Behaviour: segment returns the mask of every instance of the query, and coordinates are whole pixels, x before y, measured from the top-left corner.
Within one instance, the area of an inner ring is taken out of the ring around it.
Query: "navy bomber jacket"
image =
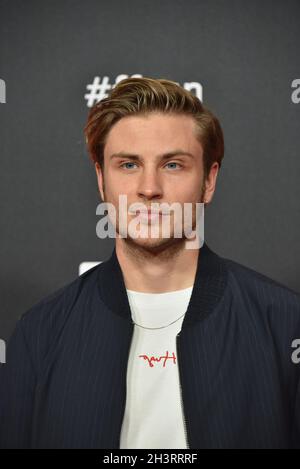
[[[300,359],[292,345],[300,336],[300,295],[275,281],[244,266],[214,253],[205,243],[200,251],[194,285],[181,330],[177,337],[177,355],[187,438],[190,449],[213,448],[300,448]],[[0,448],[119,448],[121,429],[126,401],[126,375],[128,358],[134,327],[122,272],[114,247],[111,257],[31,307],[19,320],[7,348],[6,363],[0,366]]]

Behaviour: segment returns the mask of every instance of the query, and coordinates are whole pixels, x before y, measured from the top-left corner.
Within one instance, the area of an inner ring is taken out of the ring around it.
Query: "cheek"
[[[188,182],[185,181],[180,184],[173,185],[168,189],[168,193],[172,200],[176,200],[182,203],[185,202],[198,202],[202,192],[202,181],[197,178],[192,180]]]
[[[105,180],[106,189],[107,193],[108,193],[115,198],[122,194],[130,194],[134,189],[134,185],[132,179],[124,177],[120,177],[117,173],[111,172],[113,173],[108,174]]]

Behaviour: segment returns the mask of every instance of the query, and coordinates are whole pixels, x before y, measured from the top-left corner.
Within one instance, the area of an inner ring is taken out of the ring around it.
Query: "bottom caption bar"
[[[195,451],[192,452],[188,450],[161,450],[133,449],[131,450],[119,450],[111,452],[103,450],[101,450],[102,454],[100,461],[103,464],[125,464],[131,467],[135,467],[140,464],[193,464],[199,462],[199,454]]]

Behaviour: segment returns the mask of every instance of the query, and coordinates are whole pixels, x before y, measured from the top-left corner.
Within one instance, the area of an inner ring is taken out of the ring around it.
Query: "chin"
[[[127,243],[133,247],[147,250],[152,251],[161,251],[165,249],[170,249],[171,247],[175,248],[176,247],[178,248],[182,244],[184,244],[185,240],[181,238],[133,238],[127,235],[127,238],[123,238],[125,243]]]

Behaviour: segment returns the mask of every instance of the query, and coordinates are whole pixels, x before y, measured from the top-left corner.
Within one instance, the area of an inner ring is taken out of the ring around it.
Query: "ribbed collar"
[[[182,328],[192,325],[208,316],[212,312],[223,295],[227,281],[227,271],[224,260],[210,249],[204,241],[199,253],[194,285],[186,313],[183,321]],[[123,275],[117,256],[115,246],[114,248],[111,257],[98,266],[98,285],[101,298],[110,310],[122,317],[131,321],[131,312]]]

